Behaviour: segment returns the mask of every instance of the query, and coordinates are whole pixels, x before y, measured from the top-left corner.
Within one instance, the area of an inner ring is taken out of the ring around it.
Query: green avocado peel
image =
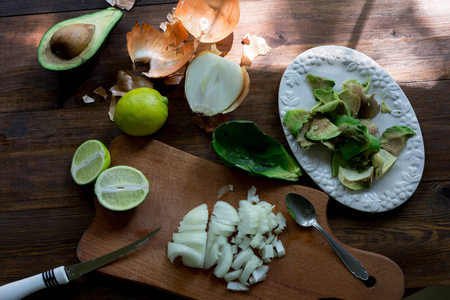
[[[302,174],[302,170],[297,162],[276,139],[262,132],[254,122],[242,120],[236,120],[224,123],[218,126],[213,133],[213,149],[220,159],[228,166],[242,170],[252,176],[259,177],[265,177],[290,181],[297,181]]]

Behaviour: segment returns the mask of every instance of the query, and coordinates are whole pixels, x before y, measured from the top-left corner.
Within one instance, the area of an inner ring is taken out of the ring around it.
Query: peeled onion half
[[[209,117],[216,115],[220,113],[224,114],[232,111],[240,105],[248,93],[250,81],[249,76],[245,68],[241,67],[236,63],[205,50],[195,57],[189,65],[186,72],[185,85],[185,95],[192,111]]]
[[[174,16],[181,21],[188,32],[201,42],[206,43],[213,43],[221,40],[228,36],[234,29],[239,22],[240,14],[239,0],[180,0],[178,3],[174,13]]]
[[[188,37],[186,30],[180,22],[176,22],[168,24],[166,29],[163,33],[147,24],[142,24],[136,23],[132,31],[127,33],[127,47],[129,55],[134,65],[136,62],[149,63],[150,67],[149,71],[143,74],[151,78],[159,78],[164,77],[173,73],[179,69],[191,59],[194,53],[194,44],[184,42]]]

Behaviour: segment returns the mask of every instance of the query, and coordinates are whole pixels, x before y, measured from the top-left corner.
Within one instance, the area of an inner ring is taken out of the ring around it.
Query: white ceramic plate
[[[308,50],[299,55],[287,68],[281,80],[279,91],[279,111],[281,123],[287,110],[301,108],[308,110],[316,103],[312,91],[305,78],[308,73],[328,77],[336,82],[335,90],[341,90],[343,81],[354,78],[363,83],[371,74],[371,84],[370,94],[375,93],[376,100],[380,103],[384,101],[392,110],[391,114],[384,114],[380,112],[372,121],[379,127],[379,137],[386,128],[396,125],[408,126],[416,132],[415,136],[408,140],[406,148],[402,150],[395,165],[384,177],[379,180],[374,179],[371,188],[363,191],[353,191],[342,185],[337,177],[331,177],[331,162],[332,152],[322,145],[315,145],[304,151],[284,126],[284,131],[289,145],[296,158],[306,173],[331,197],[343,204],[359,211],[372,212],[384,212],[395,208],[404,203],[415,191],[421,179],[424,167],[424,149],[423,138],[417,118],[410,103],[401,89],[385,70],[369,57],[355,50],[339,46],[320,46]]]

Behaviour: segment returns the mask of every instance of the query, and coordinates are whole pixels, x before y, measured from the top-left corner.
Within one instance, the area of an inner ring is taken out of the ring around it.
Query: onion
[[[206,230],[207,223],[208,219],[208,212],[207,205],[203,204],[196,207],[187,213],[183,218],[178,227],[178,232],[181,232],[193,230]]]
[[[231,266],[232,268],[236,270],[241,268],[243,266],[245,262],[249,261],[250,259],[254,254],[252,249],[250,248],[246,248],[246,249],[238,253],[233,262]]]
[[[174,16],[182,22],[187,31],[202,43],[213,43],[221,40],[228,36],[234,29],[239,21],[240,13],[239,0],[180,0],[177,5],[174,14]]]
[[[247,193],[247,201],[256,203],[259,202],[259,196],[256,195],[256,187],[252,186],[251,187]]]
[[[228,273],[224,275],[224,279],[228,282],[238,279],[242,273],[243,269],[239,269],[237,270],[231,271]]]
[[[224,201],[217,201],[215,205],[214,206],[212,214],[216,219],[225,224],[236,225],[237,225],[240,220],[240,218],[235,208],[228,203]]]
[[[226,185],[219,189],[218,195],[218,199],[222,198],[227,192],[232,191],[233,191],[233,185],[229,184],[230,185]]]
[[[179,232],[173,234],[173,242],[168,243],[168,255],[172,263],[177,256],[181,256],[183,263],[187,266],[208,269],[215,266],[213,273],[217,278],[223,278],[228,283],[227,288],[231,290],[240,291],[248,290],[248,285],[263,281],[267,276],[269,268],[267,264],[275,257],[281,257],[285,255],[284,248],[277,235],[282,232],[286,225],[286,221],[281,212],[275,215],[272,210],[275,206],[265,201],[260,201],[256,193],[256,188],[252,186],[248,192],[248,199],[239,201],[239,206],[238,210],[225,201],[218,200],[215,204],[208,223],[208,212],[206,204],[199,205],[186,214],[178,227]],[[207,226],[209,231],[205,231]]]
[[[219,278],[223,278],[230,268],[232,263],[233,257],[232,249],[231,244],[227,243],[226,243],[222,246],[221,250],[221,254],[217,263],[217,265],[214,271],[214,274]]]
[[[258,232],[253,238],[254,239],[251,239],[250,245],[252,248],[256,248],[260,244],[264,237],[261,233]]]
[[[187,68],[185,82],[185,95],[192,111],[210,117],[222,113],[222,114],[231,112],[240,105],[248,93],[250,80],[247,71],[236,63],[208,51],[203,51],[193,59]]]
[[[243,269],[243,271],[239,278],[239,281],[242,283],[247,282],[252,272],[260,265],[261,261],[261,260],[258,256],[254,255],[245,263],[244,271]]]
[[[285,254],[285,250],[281,241],[278,240],[275,246],[276,248],[276,252],[277,250],[278,257],[283,257]]]
[[[268,265],[261,265],[252,272],[250,279],[249,279],[251,284],[263,281],[266,277],[269,269]]]
[[[250,289],[247,286],[239,282],[230,281],[229,283],[228,281],[227,288],[228,290],[239,291],[247,291]]]
[[[197,268],[201,268],[203,265],[204,255],[203,255],[194,249],[186,245],[177,243],[169,242],[168,245],[168,257],[173,264],[175,257],[182,256],[182,261],[185,266]]]
[[[208,210],[206,204],[202,204],[189,211],[183,218],[178,227],[178,233],[174,233],[172,238],[173,242],[168,242],[168,257],[173,264],[175,257],[181,256],[183,264],[190,267],[202,268],[204,264],[207,240],[207,232],[205,231],[208,219]]]
[[[209,269],[210,268],[218,262],[219,258],[219,244],[217,243],[213,243],[209,249],[208,248],[205,257],[203,268],[205,269]]]
[[[209,224],[208,230],[212,232],[214,234],[216,234],[220,236],[226,236],[226,237],[230,236],[234,233],[235,229],[235,226],[233,225],[224,224],[216,221],[216,223],[213,218]]]
[[[206,232],[204,231],[185,231],[187,232],[182,232],[173,234],[173,241],[176,243],[183,244],[188,246],[198,251],[199,252],[204,252],[204,249],[206,241]]]

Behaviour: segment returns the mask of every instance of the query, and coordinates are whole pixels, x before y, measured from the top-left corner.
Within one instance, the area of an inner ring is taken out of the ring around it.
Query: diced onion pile
[[[248,191],[248,196],[246,200],[241,200],[237,210],[227,202],[219,200],[215,203],[208,224],[208,210],[206,204],[202,204],[188,212],[178,226],[178,232],[173,234],[173,241],[168,243],[168,256],[172,264],[176,257],[180,256],[184,265],[191,267],[208,269],[215,267],[213,272],[218,278],[222,278],[228,283],[226,288],[236,291],[247,291],[249,285],[262,281],[266,278],[269,268],[268,264],[275,258],[285,256],[285,251],[282,243],[278,236],[286,226],[286,220],[282,214],[272,212],[275,206],[260,200],[256,193],[256,189],[253,185]]]

